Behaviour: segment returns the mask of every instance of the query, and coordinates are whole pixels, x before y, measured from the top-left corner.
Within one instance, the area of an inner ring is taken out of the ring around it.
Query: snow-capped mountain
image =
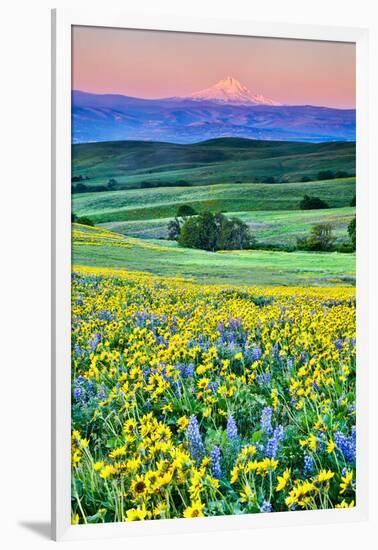
[[[186,98],[205,101],[217,101],[226,103],[244,105],[242,104],[279,106],[281,104],[260,94],[255,94],[233,77],[228,75],[224,78],[212,86],[191,94]]]

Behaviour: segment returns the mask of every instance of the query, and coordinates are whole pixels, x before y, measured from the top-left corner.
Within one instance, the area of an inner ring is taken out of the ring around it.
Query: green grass
[[[220,283],[242,285],[305,285],[321,286],[354,284],[355,270],[355,254],[327,253],[251,251],[234,251],[213,253],[199,250],[180,248],[175,243],[156,240],[149,241],[130,238],[98,228],[87,228],[74,224],[73,264],[93,266],[110,267],[149,272],[158,275],[187,277],[203,283]]]
[[[227,217],[235,216],[246,222],[259,243],[273,245],[295,245],[298,237],[304,237],[315,223],[330,223],[337,238],[337,243],[349,242],[347,226],[355,214],[355,207],[343,207],[333,209],[304,211],[300,210],[292,211],[261,211],[239,212],[226,212]],[[121,222],[110,222],[103,224],[107,229],[134,237],[146,239],[168,239],[168,223],[173,218],[162,218],[164,219],[141,220]]]
[[[355,143],[307,143],[253,140],[234,138],[222,138],[194,144],[186,145],[141,141],[127,141],[105,142],[73,145],[72,151],[73,175],[88,177],[89,181],[83,182],[92,186],[105,185],[110,178],[116,179],[120,188],[136,188],[147,183],[154,186],[174,186],[179,182],[191,185],[208,185],[212,184],[257,181],[263,177],[272,176],[276,178],[286,177],[291,181],[299,181],[303,175],[315,180],[320,170],[346,171],[351,174],[355,174]]]
[[[223,184],[211,186],[199,186],[191,188],[178,187],[91,193],[77,194],[73,196],[73,210],[77,216],[88,216],[96,223],[138,220],[154,220],[160,218],[175,217],[179,204],[190,204],[199,212],[207,209],[213,211],[236,212],[282,210],[297,210],[299,201],[303,198],[304,194],[314,195],[324,200],[332,207],[347,207],[355,194],[355,178],[343,178],[335,180],[319,181],[303,183],[275,184]]]

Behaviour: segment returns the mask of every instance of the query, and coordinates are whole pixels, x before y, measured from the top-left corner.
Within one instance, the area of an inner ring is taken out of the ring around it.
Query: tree
[[[302,175],[301,182],[308,182],[312,181],[311,177],[306,175],[304,175],[303,177]]]
[[[181,224],[180,220],[176,217],[168,223],[168,235],[169,239],[173,240],[177,240],[180,234],[181,228]]]
[[[93,221],[90,218],[86,217],[80,217],[76,215],[76,214],[72,212],[71,215],[71,221],[72,223],[76,223],[93,227],[94,225]]]
[[[355,207],[356,205],[356,196],[355,194],[350,203],[350,206]]]
[[[229,219],[221,213],[213,214],[207,210],[196,217],[191,217],[185,220],[182,226],[178,239],[180,245],[191,248],[197,248],[210,251],[223,250],[242,249],[251,248],[255,243],[255,239],[251,236],[248,226],[242,220],[235,218]]]
[[[118,183],[116,179],[112,178],[111,177],[108,181],[107,186],[109,190],[115,189]]]
[[[348,226],[348,233],[352,243],[353,249],[356,250],[356,217],[354,217],[351,221]]]
[[[349,173],[346,171],[342,170],[338,170],[335,174],[335,178],[345,178],[349,177]]]
[[[299,205],[300,209],[304,210],[319,209],[324,209],[329,208],[329,205],[324,201],[318,197],[313,197],[306,195],[305,194],[303,198],[300,202]]]
[[[256,243],[255,239],[251,234],[248,225],[238,218],[234,218],[228,219],[220,213],[215,217],[218,223],[219,231],[217,242],[217,250],[239,250],[252,248]]]
[[[179,217],[184,217],[196,215],[197,213],[193,207],[189,205],[185,204],[179,206],[176,216]]]
[[[323,223],[312,226],[309,235],[303,239],[298,239],[298,248],[311,251],[328,251],[332,250],[336,238],[333,234],[333,229],[331,224]]]
[[[88,186],[82,183],[77,183],[74,187],[73,189],[74,193],[83,193],[88,191]]]
[[[333,179],[335,178],[335,175],[333,171],[329,170],[324,170],[319,172],[318,173],[318,177],[317,175],[318,180],[322,180]]]

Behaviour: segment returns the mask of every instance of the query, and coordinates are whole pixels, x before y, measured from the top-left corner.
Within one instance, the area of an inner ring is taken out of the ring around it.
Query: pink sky
[[[138,97],[153,98],[187,95],[212,85],[229,73],[255,93],[259,93],[285,104],[307,104],[349,108],[355,108],[355,44],[294,40],[150,31],[89,27],[73,27],[73,89],[97,93],[115,93]]]

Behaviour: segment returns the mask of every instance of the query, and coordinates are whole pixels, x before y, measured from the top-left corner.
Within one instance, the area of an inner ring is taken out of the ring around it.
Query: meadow
[[[353,508],[355,501],[355,292],[353,288],[270,287],[199,284],[175,277],[162,277],[140,272],[74,266],[72,284],[72,523],[89,523],[333,508]],[[125,248],[122,237],[116,234],[113,247]]]
[[[93,228],[74,223],[73,228],[73,260],[75,264],[102,267],[109,267],[148,272],[152,274],[184,278],[203,283],[229,283],[235,285],[313,285],[318,286],[355,285],[355,254],[334,252],[330,253],[297,252],[287,252],[260,250],[221,251],[214,253],[201,250],[178,247],[177,242],[160,240],[132,238],[98,227]]]

